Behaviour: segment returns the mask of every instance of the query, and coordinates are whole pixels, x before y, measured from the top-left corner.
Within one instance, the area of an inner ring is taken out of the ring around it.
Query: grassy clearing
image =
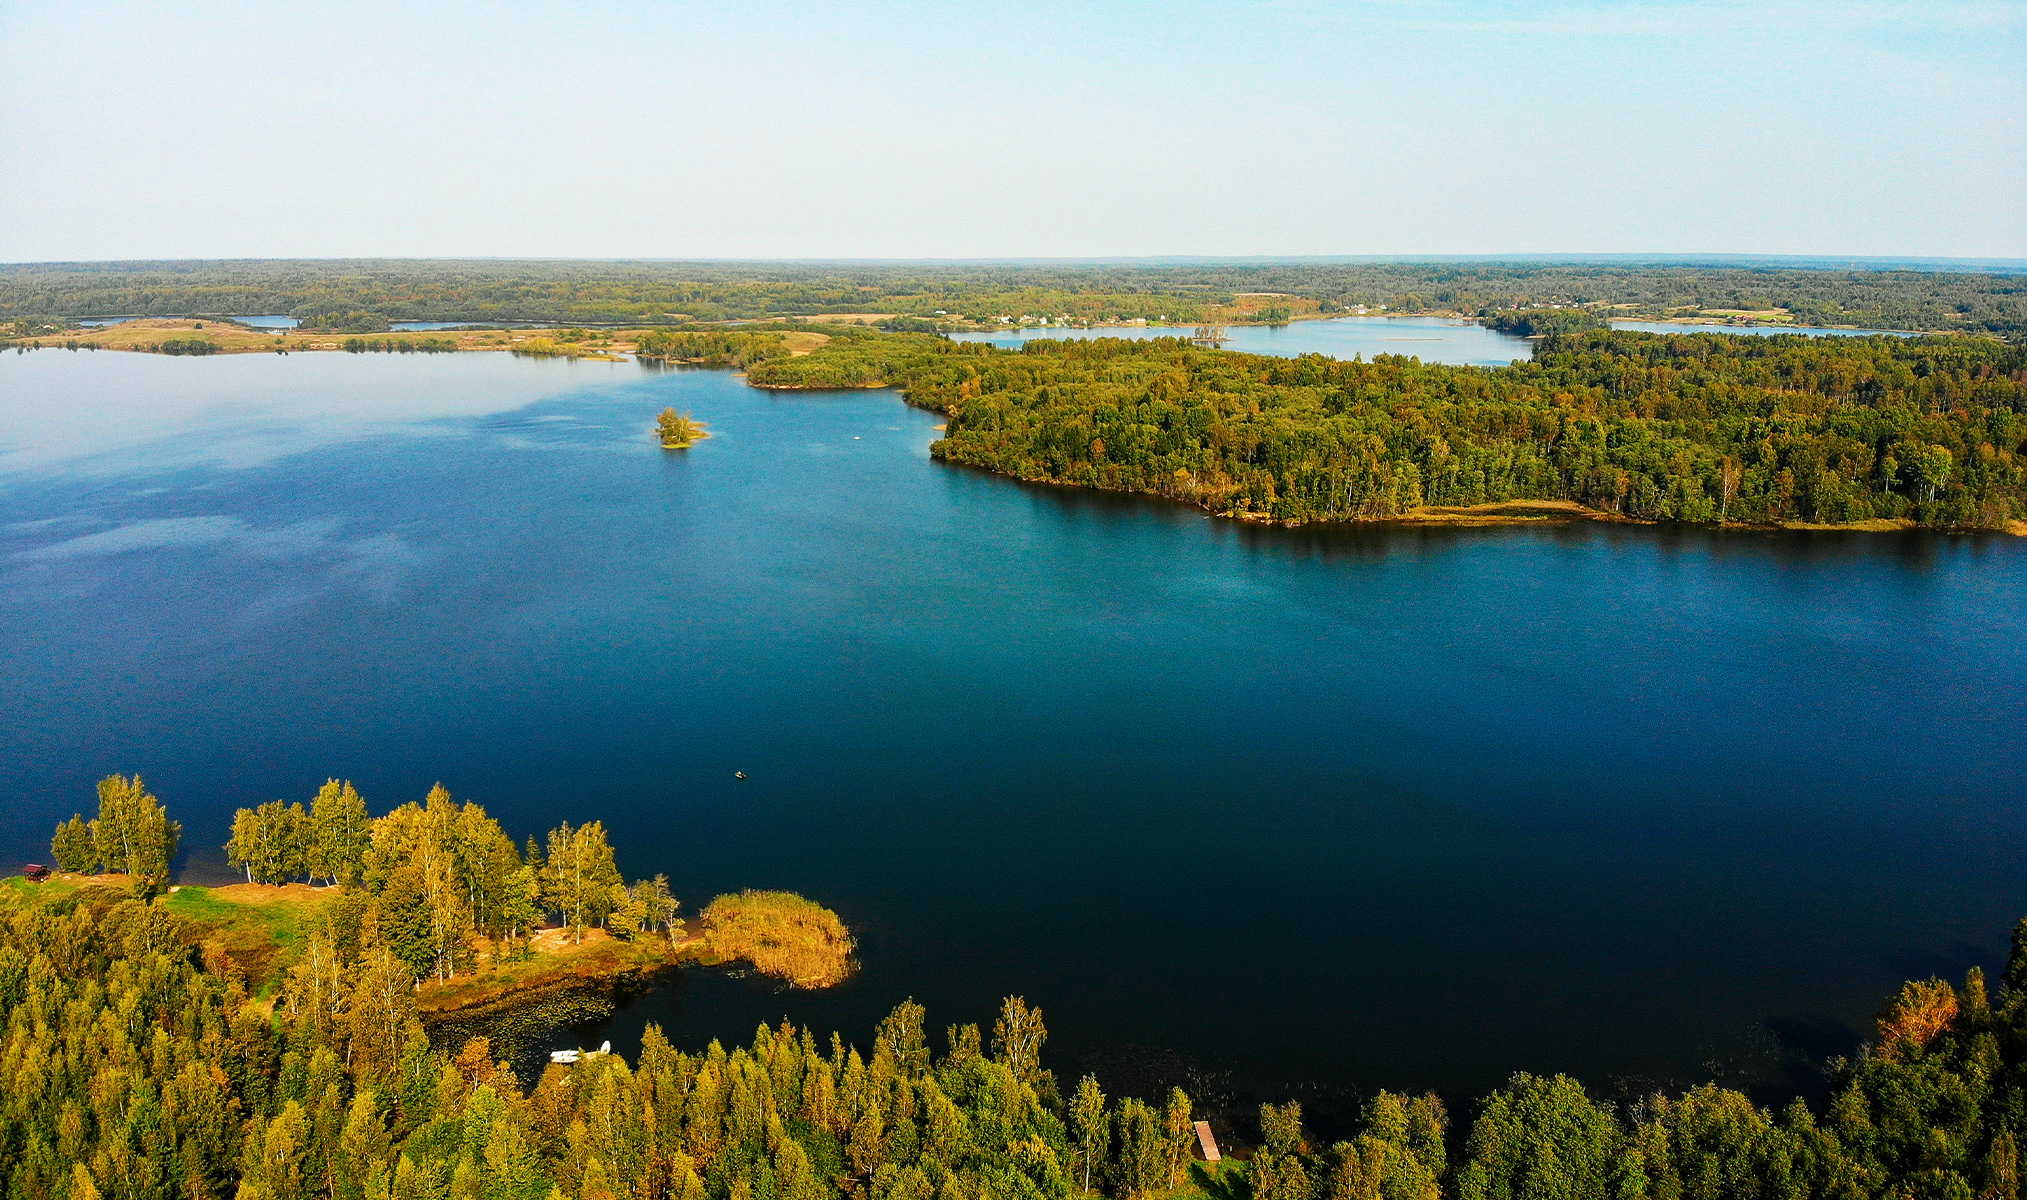
[[[277,986],[305,942],[307,933],[325,902],[339,894],[338,889],[320,889],[301,884],[279,886],[237,884],[215,888],[180,886],[165,897],[165,908],[186,922],[191,941],[217,944],[245,973],[249,986],[258,992]]]
[[[855,967],[852,954],[855,944],[838,915],[800,896],[786,892],[750,891],[718,897],[703,913],[705,936],[711,954],[723,960],[744,959],[764,974],[789,981],[793,987],[826,988],[843,981]]]

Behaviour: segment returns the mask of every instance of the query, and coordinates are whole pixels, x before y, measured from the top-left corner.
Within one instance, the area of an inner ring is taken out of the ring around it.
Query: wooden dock
[[[1207,1121],[1195,1121],[1194,1127],[1203,1160],[1210,1163],[1221,1162],[1221,1155],[1210,1126]]]

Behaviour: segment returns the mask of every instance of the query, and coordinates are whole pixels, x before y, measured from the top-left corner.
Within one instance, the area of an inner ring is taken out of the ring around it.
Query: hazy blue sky
[[[1624,3],[806,4],[107,3],[0,0],[0,260],[277,255],[899,257],[1566,252],[1724,252],[2027,257],[2027,2]]]

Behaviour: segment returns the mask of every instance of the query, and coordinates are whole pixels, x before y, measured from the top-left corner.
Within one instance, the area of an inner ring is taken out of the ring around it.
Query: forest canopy
[[[1207,1113],[1246,1159],[1214,1172],[1191,1162],[1197,1102],[1185,1092],[1111,1098],[1093,1074],[1066,1092],[1041,1055],[1048,1036],[1040,1009],[1008,996],[987,1040],[977,1025],[950,1025],[934,1053],[923,1007],[903,1000],[861,1046],[788,1025],[757,1028],[748,1046],[683,1052],[649,1024],[635,1059],[593,1052],[525,1078],[482,1037],[433,1046],[415,999],[416,967],[382,946],[346,966],[339,919],[315,929],[278,988],[259,990],[168,903],[102,887],[63,890],[14,879],[0,885],[0,1189],[11,1200],[100,1200],[105,1197],[271,1200],[1063,1200],[1094,1193],[1130,1200],[1775,1200],[2019,1200],[2019,1141],[2027,1129],[2027,921],[2018,932],[1995,1004],[1977,967],[1957,986],[1936,978],[1908,983],[1881,1011],[1874,1041],[1829,1065],[1829,1100],[1815,1109],[1798,1098],[1776,1112],[1714,1084],[1615,1108],[1567,1077],[1520,1074],[1453,1121],[1441,1098],[1377,1090],[1345,1139],[1317,1138],[1296,1102],[1262,1105],[1255,1123]]]
[[[1908,338],[1653,334],[1580,329],[1542,336],[1530,360],[1496,368],[1443,365],[1387,354],[1369,361],[1259,356],[1207,349],[1183,339],[1029,341],[1019,349],[877,334],[749,368],[749,382],[767,387],[849,379],[903,386],[910,402],[950,416],[934,456],[1026,479],[1160,495],[1229,515],[1291,522],[1385,520],[1426,508],[1528,500],[1570,501],[1601,513],[1656,521],[1838,524],[1886,520],[1941,527],[2013,528],[2027,513],[2027,346],[1961,335]]]

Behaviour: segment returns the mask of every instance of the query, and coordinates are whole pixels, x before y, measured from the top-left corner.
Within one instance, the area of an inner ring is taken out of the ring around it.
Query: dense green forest
[[[975,1024],[950,1027],[933,1055],[922,1007],[904,1001],[860,1048],[787,1026],[758,1029],[748,1047],[683,1053],[650,1025],[636,1061],[599,1053],[524,1080],[481,1038],[433,1049],[415,1002],[416,965],[333,915],[307,935],[273,988],[254,989],[234,961],[186,925],[152,888],[34,886],[17,879],[0,886],[0,1185],[9,1200],[190,1197],[250,1200],[651,1200],[1065,1200],[1077,1194],[1253,1200],[2018,1200],[2018,1142],[2027,1129],[2027,921],[2019,932],[1995,1005],[1975,968],[1958,988],[1937,979],[1907,984],[1879,1016],[1877,1040],[1830,1064],[1832,1088],[1820,1111],[1797,1099],[1776,1114],[1712,1084],[1615,1109],[1567,1078],[1517,1075],[1454,1125],[1437,1097],[1376,1093],[1347,1141],[1312,1142],[1297,1104],[1268,1105],[1236,1135],[1255,1146],[1248,1161],[1211,1173],[1189,1161],[1194,1102],[1186,1094],[1109,1099],[1094,1076],[1066,1090],[1042,1064],[1042,1011],[1007,998],[988,1044]],[[271,811],[236,822],[234,842],[270,870],[374,871],[377,854],[342,786],[325,817]],[[287,846],[291,839],[340,854],[313,865]],[[118,812],[104,811],[97,834],[109,838]]]
[[[807,356],[759,361],[748,373],[756,386],[902,385],[911,402],[950,415],[935,456],[1028,479],[1161,495],[1232,515],[1296,522],[1390,519],[1426,506],[1463,506],[1524,499],[1569,500],[1601,512],[1648,520],[1758,523],[1905,520],[1928,526],[2003,528],[2027,515],[2027,348],[1989,338],[1672,335],[1598,331],[1547,334],[1528,361],[1496,369],[1441,365],[1391,355],[1365,361],[1257,356],[1200,348],[1180,339],[1028,342],[1017,351],[906,335],[867,334],[830,343]]]
[[[1277,293],[1330,313],[1357,308],[1478,314],[1550,304],[1612,306],[1619,316],[1657,316],[1689,310],[1786,310],[1794,322],[1910,330],[1976,330],[2027,334],[2027,274],[1962,270],[1885,269],[1824,263],[1534,262],[1224,262],[1121,264],[979,263],[717,263],[500,260],[237,260],[0,265],[0,319],[284,313],[339,332],[380,333],[390,320],[652,324],[869,312],[987,323],[1027,315],[1097,321],[1135,318],[1195,323],[1243,293]],[[1286,306],[1262,311],[1261,320],[1286,314]]]

